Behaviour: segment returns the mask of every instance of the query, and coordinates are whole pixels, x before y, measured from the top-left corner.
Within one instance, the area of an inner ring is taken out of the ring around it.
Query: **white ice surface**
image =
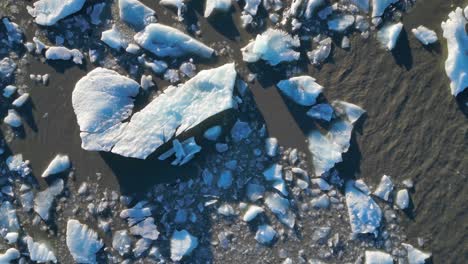
[[[262,0],[246,0],[245,3],[246,3],[244,7],[244,11],[253,16],[255,16],[257,14],[258,8]]]
[[[327,37],[319,42],[317,47],[313,50],[309,52],[307,52],[307,55],[312,64],[317,65],[321,64],[324,61],[329,57],[331,50],[332,45],[332,41],[330,37]]]
[[[51,60],[68,60],[72,59],[73,62],[77,64],[82,64],[83,55],[79,50],[75,49],[71,49],[71,50],[65,47],[57,46],[58,47],[53,46],[55,47],[49,47],[46,52],[45,55],[46,59]]]
[[[416,28],[414,28],[413,27],[412,32],[417,39],[423,44],[426,45],[436,42],[438,39],[436,34],[435,31],[429,29],[421,25]]]
[[[1,203],[0,208],[0,228],[6,231],[13,232],[15,232],[19,230],[20,226],[19,227],[19,222],[16,214],[16,210],[11,204],[9,201],[5,201]]]
[[[369,4],[369,0],[351,0],[350,2],[354,4],[356,6],[363,11],[367,13],[369,10],[370,5]]]
[[[87,0],[39,0],[33,4],[33,7],[28,6],[27,9],[29,14],[35,18],[35,23],[40,25],[47,26],[54,25],[58,21],[74,13],[78,12],[82,8],[86,1]]]
[[[210,58],[215,51],[201,42],[193,38],[179,30],[159,23],[152,23],[145,27],[145,29],[137,33],[134,38],[137,44],[159,57],[180,57],[186,55],[197,55],[204,58]]]
[[[315,79],[312,77],[304,75],[304,76],[293,77],[289,79],[278,82],[277,86],[282,93],[299,105],[308,106],[314,105],[318,96],[322,93],[323,87],[317,83]]]
[[[70,160],[68,156],[69,155],[63,155],[59,154],[54,157],[54,158],[50,163],[44,172],[43,171],[42,177],[47,177],[50,175],[57,174],[66,171],[70,166]]]
[[[204,17],[208,17],[215,12],[228,12],[231,7],[231,0],[206,0],[204,15]]]
[[[198,239],[190,234],[187,230],[180,230],[182,231],[175,230],[170,240],[170,244],[171,258],[172,261],[179,261],[185,256],[190,255],[190,254],[198,245]]]
[[[3,264],[8,264],[17,259],[20,258],[21,254],[20,253],[17,249],[13,248],[9,248],[2,255],[0,252],[0,263]]]
[[[49,219],[50,211],[52,205],[55,199],[55,197],[62,193],[64,187],[64,183],[62,179],[59,179],[54,182],[45,190],[37,193],[34,199],[34,210],[42,219],[46,221]]]
[[[186,141],[180,142],[177,138],[172,141],[173,146],[171,149],[159,156],[159,160],[164,160],[173,155],[177,158],[170,164],[176,166],[181,166],[185,164],[193,158],[195,154],[201,151],[201,147],[195,142],[195,137],[190,138],[185,140]]]
[[[390,5],[399,1],[400,0],[372,0],[372,17],[382,16],[386,8]]]
[[[409,194],[406,188],[402,190],[398,191],[396,196],[395,203],[400,209],[404,210],[408,208],[409,204]]]
[[[117,50],[124,49],[126,49],[128,45],[127,41],[122,37],[122,33],[119,30],[114,24],[111,29],[102,32],[101,37],[101,41],[102,41],[110,47]]]
[[[377,40],[381,43],[384,48],[390,51],[394,49],[398,40],[401,31],[403,27],[403,25],[400,21],[399,23],[387,25],[383,26],[377,33]]]
[[[158,232],[157,227],[154,223],[154,219],[153,217],[149,217],[144,220],[130,227],[130,233],[133,235],[137,235],[147,239],[154,240],[156,240],[159,236],[159,230]]]
[[[21,118],[20,117],[18,113],[14,110],[10,109],[8,112],[7,116],[5,117],[3,121],[8,125],[14,128],[17,128],[21,126],[22,124]]]
[[[28,100],[30,96],[29,97],[29,93],[25,93],[23,94],[13,101],[12,104],[14,107],[19,108],[25,104]]]
[[[98,237],[97,233],[84,224],[81,224],[78,220],[70,219],[67,223],[66,239],[66,243],[69,250],[75,261],[79,263],[96,263],[96,253],[103,247],[103,243]]]
[[[15,62],[11,59],[8,57],[4,57],[0,62],[0,78],[7,78],[11,77],[14,72],[15,71],[17,66]]]
[[[182,15],[186,8],[185,2],[187,1],[185,0],[160,0],[160,2],[159,2],[161,5],[170,6],[177,8],[177,12],[179,20],[182,21],[183,19]]]
[[[411,264],[425,264],[426,262],[426,260],[430,259],[432,254],[430,253],[424,252],[418,249],[413,247],[412,245],[404,243],[402,243],[402,246],[406,248],[407,254],[408,263]]]
[[[391,193],[392,193],[394,186],[394,185],[390,177],[386,175],[383,175],[379,184],[373,194],[378,197],[386,201],[389,201]]]
[[[33,237],[27,236],[23,239],[26,244],[29,252],[29,256],[31,260],[36,262],[39,263],[46,263],[51,262],[56,263],[57,259],[54,253],[49,249],[45,243],[34,242],[32,238]]]
[[[306,8],[305,11],[304,16],[308,19],[312,18],[313,15],[316,10],[325,3],[325,0],[308,0],[306,4]]]
[[[452,95],[456,96],[468,87],[468,35],[465,30],[468,21],[463,14],[463,10],[459,7],[458,7],[448,15],[449,18],[441,24],[443,32],[443,36],[447,41],[448,56],[445,62],[445,68],[447,75],[451,81],[450,86]],[[465,9],[465,13],[467,12],[468,6]]]
[[[268,244],[276,237],[277,233],[270,225],[260,225],[257,230],[256,235],[255,233],[255,238],[259,243],[264,244]]]
[[[332,19],[327,22],[328,26],[329,29],[333,31],[339,32],[343,32],[344,31],[352,25],[354,24],[355,19],[353,15],[341,15]]]
[[[264,209],[260,207],[255,205],[251,205],[247,210],[244,215],[242,219],[246,222],[250,222],[252,220],[259,214],[265,211],[264,210]]]
[[[118,0],[119,7],[119,11],[120,17],[123,21],[137,29],[141,29],[142,28],[154,20],[155,13],[153,10],[137,0]]]
[[[369,251],[369,250],[365,252],[365,264],[394,264],[393,259],[391,255],[387,253],[380,251]]]

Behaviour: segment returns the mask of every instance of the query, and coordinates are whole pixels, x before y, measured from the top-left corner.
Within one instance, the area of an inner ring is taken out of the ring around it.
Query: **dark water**
[[[427,0],[418,2],[403,18],[405,29],[394,52],[385,52],[372,36],[367,41],[356,35],[351,38],[351,49],[347,51],[334,47],[331,58],[321,69],[308,65],[308,73],[325,87],[325,95],[329,100],[340,99],[359,105],[367,111],[367,117],[360,128],[345,162],[345,176],[362,178],[373,186],[377,184],[383,174],[391,175],[395,182],[400,183],[405,179],[413,179],[416,186],[411,198],[414,204],[414,214],[402,218],[411,243],[416,245],[417,237],[429,238],[425,247],[434,253],[434,263],[464,263],[468,256],[468,194],[467,177],[468,159],[466,153],[468,138],[467,110],[463,98],[457,101],[450,93],[449,82],[443,69],[447,51],[440,24],[456,6],[466,6],[468,1]],[[27,68],[27,73],[51,74],[50,84],[44,87],[26,79],[33,102],[32,121],[26,126],[25,137],[14,140],[8,145],[14,153],[21,153],[30,160],[34,171],[39,175],[57,153],[68,153],[73,162],[78,180],[97,181],[96,173],[102,173],[101,185],[126,192],[138,192],[146,190],[152,183],[172,181],[184,177],[195,177],[199,171],[192,165],[181,169],[175,168],[157,160],[155,154],[145,161],[120,158],[114,155],[83,151],[80,147],[79,131],[71,104],[71,94],[76,81],[94,67],[88,63],[82,67],[45,64],[34,59]],[[273,69],[262,69],[264,74],[250,88],[271,136],[277,137],[282,145],[306,151],[305,136],[307,126],[302,110],[281,96],[273,85],[282,75]],[[236,15],[208,21],[199,17],[205,43],[215,43],[217,47],[227,44],[233,51],[228,57],[221,57],[214,63],[197,65],[200,70],[234,60],[244,78],[249,67],[241,61],[240,50],[254,36],[239,26],[238,9],[236,4]],[[415,39],[410,30],[421,24],[435,30],[441,42],[426,49]],[[159,22],[173,24],[172,12],[166,12],[153,1],[142,1],[156,10]],[[229,113],[206,123],[194,133],[199,135],[204,128],[219,121],[226,123],[232,122],[233,114]],[[202,10],[202,5],[193,4],[195,10],[188,10],[194,16]],[[27,29],[27,39],[31,40],[36,26]],[[159,89],[168,84],[158,81]],[[263,66],[249,66],[252,71]]]

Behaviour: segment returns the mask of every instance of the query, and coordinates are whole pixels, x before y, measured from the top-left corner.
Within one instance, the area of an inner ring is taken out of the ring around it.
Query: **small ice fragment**
[[[425,261],[431,258],[431,253],[427,253],[415,248],[411,245],[410,244],[402,243],[403,247],[405,247],[405,248],[407,252],[408,263],[411,264],[423,264],[427,262]]]
[[[344,31],[352,25],[354,24],[355,19],[353,15],[341,15],[337,17],[328,21],[328,28],[333,31],[339,32],[343,32]]]
[[[65,47],[60,47],[56,46],[58,47],[52,47],[48,48],[45,54],[46,59],[51,60],[68,60],[72,59],[73,62],[77,64],[82,64],[83,55],[79,50],[75,49],[71,49],[71,50]]]
[[[27,93],[25,93],[23,94],[12,102],[12,105],[17,108],[19,108],[24,105],[29,98],[29,94]]]
[[[394,187],[393,182],[392,182],[390,177],[386,175],[383,175],[379,184],[377,188],[374,192],[373,194],[378,197],[386,201],[389,201],[391,193],[392,193]]]
[[[1,203],[0,208],[0,228],[7,231],[12,232],[17,232],[20,228],[18,219],[16,214],[16,210],[11,204],[9,201],[5,201]]]
[[[346,183],[345,194],[346,200],[352,233],[355,235],[360,234],[373,233],[377,237],[378,233],[378,229],[380,225],[382,214],[381,210],[377,204],[370,196],[363,193],[356,188],[353,181],[349,181]]]
[[[298,60],[301,54],[293,49],[300,47],[300,41],[297,36],[293,37],[284,31],[275,29],[269,29],[261,34],[257,35],[255,40],[251,42],[241,49],[243,58],[244,61],[252,63],[252,62],[256,62],[261,59],[266,61],[270,65],[274,66],[282,62],[288,62]]]
[[[22,177],[24,177],[30,174],[32,170],[27,166],[29,165],[29,161],[23,161],[23,157],[22,154],[18,154],[9,157],[6,159],[6,163],[10,171],[19,173]]]
[[[255,235],[255,238],[259,243],[264,244],[270,244],[277,234],[275,230],[269,225],[260,225]]]
[[[236,214],[232,206],[228,204],[222,204],[217,210],[218,213],[225,216],[232,216]]]
[[[62,179],[59,179],[54,182],[45,190],[37,193],[35,198],[34,201],[34,210],[42,219],[46,221],[49,219],[50,211],[52,205],[55,199],[55,197],[62,193],[64,187],[64,183]]]
[[[306,4],[306,8],[304,14],[305,18],[308,19],[312,18],[312,16],[320,6],[322,6],[325,2],[325,0],[308,0]]]
[[[195,64],[192,63],[192,60],[188,61],[190,62],[186,62],[182,63],[180,67],[179,66],[179,71],[186,76],[191,78],[195,76],[196,74],[196,68]]]
[[[119,0],[118,5],[119,3],[119,11],[120,17],[123,21],[137,29],[140,29],[144,27],[148,24],[154,21],[154,16],[155,12],[153,10],[137,0]]]
[[[177,29],[157,23],[152,23],[145,27],[145,29],[134,36],[134,40],[142,47],[160,57],[180,57],[189,54],[194,54],[206,58],[210,58],[215,51],[201,42],[180,31]]]
[[[209,140],[212,141],[216,141],[219,137],[222,131],[222,130],[221,126],[214,126],[208,129],[204,132],[204,137]]]
[[[33,4],[34,7],[27,6],[27,10],[29,14],[35,18],[35,23],[45,26],[49,26],[53,25],[60,20],[64,18],[81,10],[86,1],[87,0],[69,0],[65,1],[57,0],[39,0]]]
[[[247,210],[244,215],[243,217],[243,221],[248,222],[249,222],[254,219],[257,215],[265,211],[264,210],[264,209],[260,207],[255,205],[251,205]]]
[[[21,254],[20,253],[17,249],[13,248],[9,248],[9,249],[4,252],[6,253],[1,254],[0,252],[0,263],[4,264],[8,264],[17,259],[20,258]]]
[[[23,239],[27,246],[28,250],[30,259],[38,263],[46,263],[50,261],[50,262],[57,263],[57,261],[56,257],[52,251],[43,243],[35,242],[33,241],[32,237],[28,236],[27,236]]]
[[[406,187],[410,189],[414,187],[414,182],[410,179],[407,179],[403,180],[402,184]]]
[[[110,47],[117,50],[124,49],[126,49],[128,45],[127,41],[122,37],[122,34],[114,24],[111,29],[102,32],[101,37],[101,41],[102,41]]]
[[[172,165],[176,165],[181,166],[185,164],[192,159],[195,155],[197,153],[201,151],[201,147],[200,146],[196,144],[194,137],[192,137],[180,143],[178,139],[173,140],[173,148],[171,149],[159,156],[159,160],[163,160],[167,159],[171,155],[175,154],[176,158],[171,164]]]
[[[289,79],[278,82],[277,86],[280,90],[285,95],[299,105],[308,106],[314,105],[318,96],[322,93],[323,87],[316,82],[315,78],[308,76],[304,75],[304,76],[293,77]]]
[[[14,244],[16,243],[19,236],[20,235],[16,232],[10,232],[6,234],[4,238],[7,240],[8,244]]]
[[[330,54],[331,50],[332,41],[330,37],[327,37],[319,42],[319,45],[313,50],[309,52],[307,52],[307,55],[312,64],[317,65],[319,65],[327,59]]]
[[[22,122],[20,117],[15,110],[11,109],[7,111],[9,112],[8,113],[6,117],[5,117],[3,121],[8,125],[14,128],[18,128],[18,127],[22,126]]]
[[[313,184],[317,184],[315,185],[319,186],[320,190],[327,191],[331,190],[332,186],[325,181],[324,179],[320,178],[314,178],[316,179],[312,179],[311,182]]]
[[[397,192],[395,203],[401,210],[404,210],[408,208],[409,204],[409,194],[407,190],[408,189],[404,189]]]
[[[247,186],[246,194],[249,200],[253,202],[254,202],[262,198],[265,191],[265,189],[262,185],[251,183],[250,182]]]
[[[231,187],[233,179],[232,178],[232,172],[228,170],[224,170],[221,174],[218,180],[217,184],[218,188],[227,189],[230,187]]]
[[[179,261],[185,256],[190,255],[190,254],[198,245],[198,239],[190,234],[187,230],[180,230],[182,231],[175,230],[171,238],[170,244],[171,258],[172,261]]]
[[[231,136],[234,142],[239,142],[244,139],[248,138],[249,136],[252,131],[248,123],[243,121],[237,120],[231,130]]]
[[[377,37],[378,41],[382,44],[384,48],[390,51],[394,49],[398,40],[401,31],[403,27],[403,25],[400,21],[399,23],[387,25],[382,27],[377,33]]]
[[[152,87],[155,85],[152,79],[152,76],[150,75],[142,75],[141,78],[140,83],[140,87],[141,85],[142,89],[147,91]]]
[[[253,16],[254,16],[258,13],[257,12],[259,6],[262,1],[260,0],[246,0],[244,8],[244,11],[248,13]]]
[[[4,88],[3,92],[3,96],[7,98],[10,98],[12,94],[13,95],[17,90],[17,87],[12,85],[8,85]]]
[[[372,13],[372,17],[378,17],[383,15],[386,8],[392,4],[397,2],[400,0],[372,0],[372,8],[373,6]]]
[[[279,181],[283,180],[282,171],[282,166],[276,163],[275,163],[263,172],[263,174],[266,180],[269,181]]]
[[[132,43],[128,44],[128,45],[125,50],[127,50],[125,51],[132,54],[136,54],[140,51],[140,47],[138,45]]]
[[[130,253],[131,249],[132,240],[130,236],[128,234],[127,230],[117,230],[119,231],[115,231],[112,240],[112,245],[113,249],[117,251],[122,257],[126,254]]]
[[[168,69],[164,74],[163,78],[171,83],[176,83],[180,81],[179,73],[177,69]]]
[[[468,23],[468,18],[463,16],[463,11],[459,6],[455,10],[450,13],[447,20],[442,22],[441,26],[443,31],[443,36],[447,41],[448,56],[445,62],[445,70],[447,75],[451,81],[450,84],[452,95],[456,96],[468,87],[468,35],[465,30]],[[464,12],[467,13],[468,7],[466,7]]]
[[[281,215],[283,215],[287,214],[290,205],[288,200],[282,197],[278,194],[277,193],[273,193],[273,194],[268,195],[265,200],[265,203],[273,213]]]
[[[369,0],[351,0],[351,3],[355,5],[357,7],[363,11],[367,13],[369,10]]]
[[[98,3],[92,6],[92,10],[90,14],[91,22],[91,24],[95,25],[99,25],[101,22],[100,16],[106,4],[105,2],[101,2],[103,3]]]
[[[0,62],[0,79],[6,79],[10,78],[13,73],[16,69],[17,66],[15,62],[11,59],[8,57],[4,57]]]
[[[153,217],[149,217],[144,220],[130,227],[130,233],[133,235],[138,235],[144,238],[152,240],[156,240],[159,236],[159,230],[158,232],[157,227],[154,223],[154,219]]]
[[[5,28],[7,31],[8,42],[9,42],[11,46],[12,44],[17,43],[19,44],[22,43],[23,35],[22,31],[16,23],[10,21],[10,19],[6,17],[5,16],[2,20],[3,23]]]
[[[177,8],[177,12],[179,21],[183,21],[183,17],[182,17],[184,10],[185,12],[186,6],[184,2],[187,0],[160,0],[160,2],[159,2],[161,5],[172,6],[176,8]]]
[[[394,264],[393,259],[391,255],[381,251],[366,251],[365,254],[365,264]]]
[[[431,44],[437,41],[438,39],[436,34],[435,31],[429,29],[421,25],[416,28],[414,28],[413,27],[412,32],[415,36],[422,44],[426,45]]]
[[[205,10],[204,13],[204,17],[206,18],[210,16],[215,12],[228,12],[231,7],[231,0],[206,0]]]
[[[277,156],[276,155],[278,151],[278,141],[276,138],[270,137],[265,140],[265,146],[266,144],[265,150],[266,148],[266,154],[271,157]]]
[[[70,166],[70,161],[68,155],[63,155],[59,154],[55,156],[55,157],[50,163],[44,172],[43,171],[42,177],[47,177],[50,175],[57,174],[66,171]]]
[[[306,114],[311,117],[315,119],[322,120],[329,122],[332,119],[334,110],[333,109],[330,105],[326,103],[321,103],[323,104],[318,104],[309,109]]]
[[[150,247],[152,242],[151,240],[143,238],[140,238],[135,244],[135,246],[132,251],[134,256],[137,258],[141,257]]]
[[[329,208],[330,204],[330,200],[328,196],[326,194],[322,194],[321,196],[314,198],[310,201],[312,207],[319,209],[325,209]]]
[[[103,246],[103,242],[98,239],[97,233],[86,225],[81,223],[77,220],[71,219],[67,221],[66,239],[66,243],[69,250],[75,261],[79,263],[96,263],[96,254]]]

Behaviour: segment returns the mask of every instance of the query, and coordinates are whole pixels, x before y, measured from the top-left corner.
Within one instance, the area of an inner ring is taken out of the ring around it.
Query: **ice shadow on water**
[[[396,63],[400,66],[404,67],[407,71],[411,69],[413,65],[413,61],[411,49],[409,45],[408,35],[406,30],[403,28],[397,41],[395,47],[391,52],[394,58]]]

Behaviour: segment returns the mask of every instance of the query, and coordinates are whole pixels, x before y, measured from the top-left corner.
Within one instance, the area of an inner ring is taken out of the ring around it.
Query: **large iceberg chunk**
[[[119,0],[118,5],[119,3],[119,11],[120,17],[123,21],[137,29],[141,29],[148,24],[154,21],[154,16],[155,12],[153,10],[137,0]]]
[[[463,11],[459,6],[455,10],[448,14],[449,18],[441,24],[443,32],[443,37],[447,39],[448,56],[445,62],[445,69],[448,76],[451,81],[450,86],[452,95],[456,96],[468,87],[468,36],[465,30],[468,19],[463,16]],[[465,8],[465,14],[467,9],[467,8]]]
[[[215,51],[201,42],[180,31],[177,29],[157,23],[147,25],[144,30],[138,33],[134,36],[134,40],[142,47],[160,57],[178,57],[190,54],[194,54],[206,58],[210,58]]]
[[[416,28],[414,28],[413,27],[412,32],[415,36],[422,44],[427,45],[436,42],[438,39],[436,34],[435,31],[429,29],[421,25]]]
[[[398,39],[401,31],[403,27],[403,25],[400,21],[399,23],[383,26],[377,33],[377,38],[380,43],[389,51],[393,50],[396,45]]]
[[[373,8],[372,13],[372,17],[375,17],[382,16],[386,8],[392,4],[393,4],[399,1],[400,0],[372,0],[372,4]]]
[[[35,242],[33,241],[32,237],[28,236],[27,236],[23,239],[26,244],[29,252],[29,256],[31,260],[36,262],[39,263],[44,263],[51,262],[56,263],[57,261],[56,257],[52,251],[43,243]]]
[[[86,1],[87,0],[39,0],[33,4],[34,7],[27,6],[28,13],[35,18],[35,23],[40,25],[47,26],[54,25],[58,21],[74,13],[78,12],[82,8]]]
[[[208,17],[213,13],[217,11],[220,11],[224,12],[228,11],[231,7],[231,0],[207,0],[206,3],[204,14],[204,17]]]
[[[198,245],[198,239],[190,234],[187,230],[180,230],[182,231],[175,230],[171,238],[170,244],[171,256],[172,261],[176,262],[181,260],[184,256],[189,255]]]
[[[307,76],[300,76],[296,77],[293,77],[287,80],[283,80],[278,83],[277,86],[284,94],[298,104],[305,106],[310,106],[315,104],[317,97],[323,92],[323,87],[315,82],[316,81],[313,77]]]
[[[378,229],[380,225],[382,214],[381,210],[377,204],[370,196],[365,194],[356,188],[353,181],[348,181],[346,184],[345,191],[346,203],[347,205],[351,228],[353,234],[360,234],[373,233],[376,237],[378,234]]]
[[[72,59],[74,63],[78,64],[82,64],[83,55],[82,54],[79,50],[75,49],[71,49],[71,50],[65,47],[51,47],[49,48],[48,48],[45,54],[46,59],[51,60],[68,60]]]
[[[57,174],[63,172],[68,169],[69,169],[70,165],[70,161],[68,155],[61,155],[59,154],[55,156],[55,157],[50,163],[44,172],[43,171],[42,177],[47,177],[50,175]]]
[[[86,225],[80,223],[78,220],[70,219],[67,223],[66,239],[66,243],[71,254],[76,262],[81,263],[96,263],[96,254],[103,246],[103,242],[99,240],[96,232],[91,229]]]
[[[261,59],[273,66],[282,62],[286,62],[298,60],[301,54],[293,49],[300,47],[300,41],[297,36],[293,37],[284,31],[275,29],[269,29],[263,33],[256,36],[256,39],[241,49],[244,62],[255,62]]]
[[[34,200],[34,210],[43,220],[47,221],[49,218],[50,210],[53,203],[55,199],[55,197],[62,193],[64,187],[64,183],[62,179],[58,179],[53,183],[45,190],[36,194],[36,196]]]

